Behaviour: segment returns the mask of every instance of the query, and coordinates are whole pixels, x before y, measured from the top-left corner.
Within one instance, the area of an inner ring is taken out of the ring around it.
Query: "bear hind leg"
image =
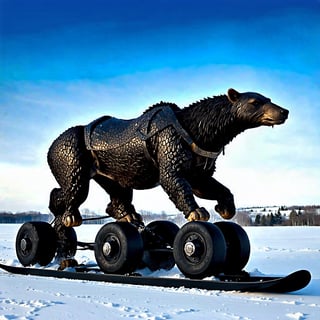
[[[121,187],[118,183],[104,176],[100,175],[96,175],[93,179],[110,195],[111,200],[106,209],[106,213],[118,221],[130,222],[139,225],[143,225],[142,216],[136,212],[134,207],[132,204],[133,194],[133,190],[130,188],[125,188]]]
[[[62,188],[56,188],[51,191],[50,197],[49,208],[55,217],[53,224],[54,229],[57,237],[57,250],[55,260],[59,263],[63,264],[71,262],[75,263],[74,256],[76,252],[77,241],[75,232],[72,228],[66,227],[63,221],[63,216],[66,210],[66,206],[64,198]]]

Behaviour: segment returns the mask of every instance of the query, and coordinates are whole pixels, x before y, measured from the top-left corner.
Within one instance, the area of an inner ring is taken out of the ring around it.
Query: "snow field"
[[[298,320],[311,319],[320,319],[320,227],[246,227],[251,244],[251,257],[245,269],[252,273],[261,273],[283,275],[299,269],[308,269],[312,274],[312,282],[305,289],[289,294],[271,294],[210,291],[195,289],[174,289],[100,283],[80,281],[12,275],[0,270],[0,320],[65,319],[147,319],[151,320],[172,319],[219,319],[294,319]],[[13,265],[19,265],[15,252],[15,237],[20,225],[9,225],[1,224],[0,229],[0,262]],[[79,241],[93,241],[101,225],[85,225],[76,229]],[[94,254],[90,251],[78,251],[76,257],[80,263],[94,261]],[[160,270],[152,274],[159,276],[182,277],[177,267],[168,272]],[[149,270],[141,270],[144,274],[151,275]]]

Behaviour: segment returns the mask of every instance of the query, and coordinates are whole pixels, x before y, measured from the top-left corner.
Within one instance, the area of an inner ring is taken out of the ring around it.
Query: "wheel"
[[[70,227],[72,228],[67,228],[66,233],[66,238],[67,236],[69,246],[68,247],[68,253],[70,257],[74,257],[76,255],[77,247],[77,235],[74,228]]]
[[[236,273],[242,271],[249,259],[250,255],[250,242],[248,237],[244,229],[239,225],[235,223],[225,221],[221,221],[214,224],[222,231],[226,242],[227,248],[226,260],[224,267],[224,273]]]
[[[169,270],[174,267],[175,263],[172,250],[175,237],[179,231],[179,227],[175,223],[168,221],[154,221],[149,223],[141,233],[142,238],[144,243],[144,249],[143,262],[149,269],[153,271],[161,269]]]
[[[113,222],[104,225],[96,235],[94,253],[95,251],[95,257],[100,269],[106,273],[115,273],[122,274],[131,272],[135,270],[141,261],[143,252],[143,242],[141,236],[136,227],[127,222]]]
[[[57,237],[57,256],[65,259],[72,258],[76,255],[77,247],[77,235],[73,227],[63,227],[63,232],[60,232],[56,233]]]
[[[223,267],[226,255],[226,245],[223,234],[218,227],[211,223],[200,221],[186,223],[179,231],[174,241],[173,252],[174,258],[177,265],[181,272],[186,276],[190,278],[198,278],[200,279],[209,276],[220,273]]]
[[[59,259],[65,259],[72,258],[75,256],[77,249],[77,235],[74,228],[72,227],[67,227],[63,224],[62,220],[62,216],[56,216],[54,221],[53,228],[56,234],[57,242],[57,252],[56,257]]]
[[[45,222],[27,222],[22,225],[18,232],[16,239],[16,253],[18,258],[20,262],[23,266],[29,266],[38,263],[42,266],[44,266],[51,262],[55,254],[57,246],[56,239],[56,235],[54,230],[51,225]]]

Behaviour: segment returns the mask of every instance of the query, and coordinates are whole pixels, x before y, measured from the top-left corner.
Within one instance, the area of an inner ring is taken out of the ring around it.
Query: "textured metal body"
[[[173,104],[161,103],[150,108],[137,119],[123,120],[107,116],[98,119],[86,126],[79,126],[68,129],[54,141],[48,152],[48,163],[60,187],[52,190],[49,207],[55,216],[63,216],[62,220],[65,226],[75,226],[81,224],[81,218],[78,208],[85,200],[88,194],[90,178],[94,180],[110,195],[110,201],[105,212],[119,220],[124,218],[128,221],[141,220],[140,215],[136,213],[132,203],[133,189],[147,189],[160,185],[178,209],[190,220],[207,220],[210,216],[205,209],[198,206],[194,196],[217,201],[216,209],[223,218],[230,218],[236,213],[233,196],[229,189],[224,186],[212,177],[215,170],[215,161],[222,149],[238,134],[247,129],[265,125],[281,124],[287,119],[288,111],[274,104],[270,100],[256,93],[240,93],[230,88],[228,94],[202,100],[182,109]]]

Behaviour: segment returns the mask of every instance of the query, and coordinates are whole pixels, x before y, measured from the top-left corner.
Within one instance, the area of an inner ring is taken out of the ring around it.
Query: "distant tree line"
[[[294,206],[292,207],[281,207],[275,212],[268,212],[264,209],[255,215],[254,219],[251,218],[251,211],[247,209],[238,211],[233,221],[243,226],[320,226],[320,206]],[[45,214],[35,211],[12,213],[13,212],[0,211],[0,223],[17,223],[21,224],[26,222],[37,221],[51,222],[53,219],[53,214]],[[169,214],[164,211],[160,213],[155,213],[143,210],[139,212],[142,214],[145,224],[155,220],[164,220],[171,221],[180,226],[186,222],[184,215],[181,213],[173,214]],[[86,224],[102,224],[106,223],[105,216],[101,216],[88,209],[82,209],[82,217],[87,220],[82,223]],[[214,210],[210,210],[211,217],[210,221],[213,222],[221,219],[218,214],[216,214]]]
[[[248,226],[320,226],[320,206],[303,206],[299,207],[289,207],[291,208],[280,207],[276,213],[269,212],[264,214],[263,209],[260,213],[256,214],[253,221],[250,216],[250,212],[246,211],[239,211],[235,218],[236,222],[241,225]],[[287,213],[283,213],[284,210]]]
[[[255,218],[254,225],[259,226],[267,226],[282,225],[284,221],[284,217],[282,215],[280,210],[278,210],[275,214],[271,213],[266,214],[268,215],[262,214],[264,215],[257,214]]]
[[[290,212],[289,218],[287,222],[288,224],[286,225],[295,226],[320,226],[320,214],[318,214],[318,210],[316,210],[320,207],[310,206],[305,208],[303,211],[301,209],[295,210],[295,209]]]
[[[40,212],[35,211],[19,212],[15,213],[3,211],[0,211],[0,224],[13,223],[22,224],[26,222],[39,221],[48,222],[52,222],[55,217],[51,214],[44,214]],[[88,210],[89,209],[84,209],[84,211],[82,214],[83,219],[89,218],[89,220],[83,222],[83,224],[105,224],[105,219],[93,212]]]
[[[43,214],[40,212],[32,211],[15,213],[2,211],[1,213],[0,211],[0,223],[4,224],[7,223],[22,223],[34,221],[41,221],[48,222],[52,220],[53,216],[50,214]]]

